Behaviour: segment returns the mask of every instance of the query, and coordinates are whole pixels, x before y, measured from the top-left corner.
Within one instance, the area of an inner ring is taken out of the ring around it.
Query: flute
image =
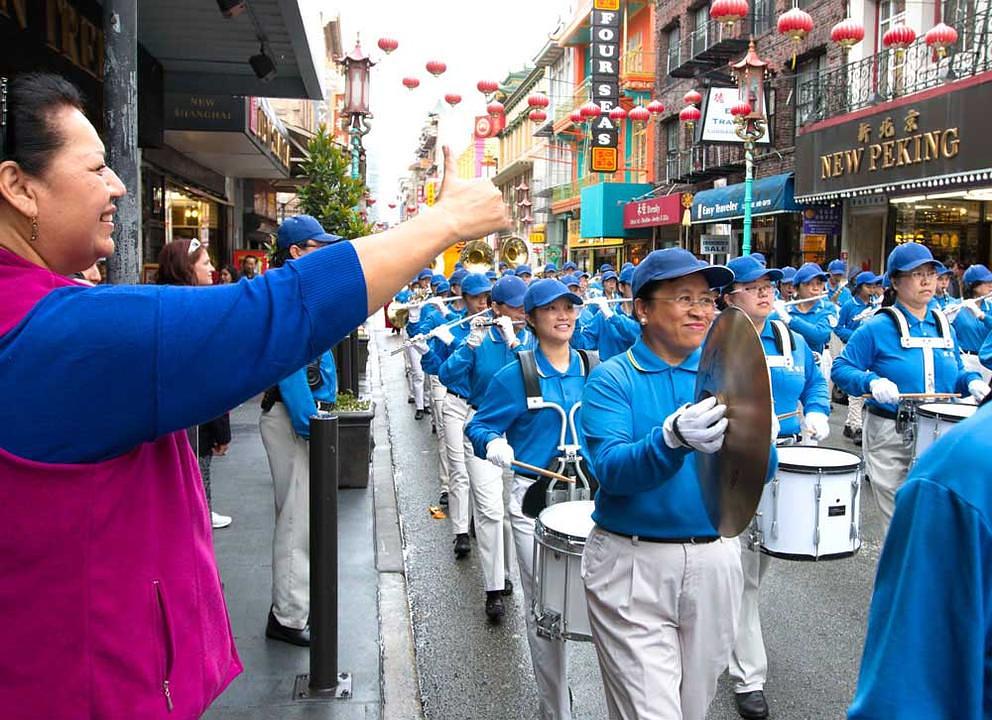
[[[408,303],[394,303],[390,306],[396,309],[408,309],[416,307],[420,307],[438,302],[445,303],[454,302],[463,299],[459,296],[445,297],[436,296],[418,302]]]
[[[808,298],[802,299],[798,299],[785,302],[784,305],[786,307],[790,307],[799,305],[807,303],[815,302],[828,297],[828,293],[824,293],[819,295]]]
[[[418,335],[402,343],[400,347],[392,351],[390,354],[395,355],[401,352],[406,348],[419,342],[436,336],[441,329],[447,329],[472,320],[490,312],[488,308],[472,315],[452,321],[436,327],[427,333]]]

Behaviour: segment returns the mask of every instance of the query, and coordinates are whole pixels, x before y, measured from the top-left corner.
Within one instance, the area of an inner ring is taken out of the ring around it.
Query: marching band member
[[[580,326],[579,332],[573,338],[573,346],[597,350],[602,361],[628,350],[640,336],[640,325],[631,315],[628,308],[631,303],[610,304],[602,296],[589,300],[590,307],[596,307],[598,312],[590,318],[587,324]],[[631,286],[634,270],[633,266],[620,274],[619,291],[621,297],[632,298]]]
[[[847,276],[847,264],[843,260],[835,259],[828,264],[827,271],[829,275],[826,285],[824,289],[828,294],[828,299],[832,302],[840,309],[850,301],[852,294],[848,287]]]
[[[467,399],[470,392],[466,378],[453,378],[449,376],[449,381],[457,380],[456,385],[448,385],[443,404],[443,438],[447,456],[449,479],[448,504],[454,539],[454,553],[457,559],[465,558],[471,551],[469,536],[469,481],[464,449],[464,425],[470,410]],[[440,331],[431,339],[428,348],[421,345],[418,351],[423,353],[422,364],[427,373],[439,374],[441,366],[475,328],[482,324],[478,322],[474,328],[467,322]],[[483,273],[469,273],[461,283],[462,296],[466,306],[466,317],[487,309],[490,301],[491,286]]]
[[[781,279],[782,271],[775,269],[765,269],[752,255],[731,260],[727,265],[734,274],[734,283],[725,289],[724,299],[728,306],[736,307],[746,313],[758,331],[768,362],[775,413],[781,418],[778,444],[793,444],[805,434],[818,443],[828,438],[830,405],[827,384],[805,340],[779,320],[769,318],[773,308],[774,281]],[[768,706],[763,691],[768,668],[759,615],[758,594],[760,583],[767,569],[769,557],[756,549],[742,546],[741,559],[744,583],[736,637],[731,655],[729,671],[734,683],[735,701],[740,716],[748,720],[761,720],[768,716]],[[796,412],[801,406],[803,413],[802,422]]]
[[[992,474],[989,459],[992,454],[992,402],[985,401],[972,418],[959,423],[922,455],[897,497],[893,516],[879,562],[857,688],[847,716],[849,720],[928,719],[981,720],[988,718],[992,692],[992,676],[989,672],[990,623],[989,604],[992,587],[988,550],[992,543]]]
[[[533,348],[533,337],[524,325],[524,298],[528,286],[516,276],[502,279],[492,288],[493,311],[496,319],[492,328],[486,328],[483,323],[472,321],[471,330],[465,340],[440,367],[439,378],[455,393],[464,391],[469,409],[465,422],[470,421],[485,397],[491,381],[497,372],[516,358],[516,350]],[[502,471],[498,467],[475,456],[471,443],[465,435],[464,446],[478,547],[485,578],[486,600],[485,611],[490,620],[498,622],[504,613],[502,596],[512,594],[512,585],[506,575],[510,556],[510,525],[505,521]]]
[[[890,253],[885,267],[896,300],[892,308],[883,308],[854,332],[834,367],[832,380],[849,395],[872,394],[866,403],[868,415],[863,421],[865,470],[878,506],[887,522],[892,517],[894,496],[903,483],[912,458],[913,443],[896,430],[896,415],[901,393],[969,393],[980,400],[990,389],[975,372],[967,371],[963,366],[953,332],[943,313],[931,304],[938,272],[942,268],[925,245],[910,242],[899,245]]]
[[[712,525],[701,498],[692,452],[714,453],[722,446],[728,421],[723,417],[726,407],[712,398],[692,404],[701,344],[714,317],[716,296],[711,289],[731,284],[734,275],[727,267],[706,265],[684,249],[670,248],[651,252],[636,268],[633,280],[634,306],[643,334],[631,349],[597,367],[583,392],[581,425],[600,486],[595,498],[594,527],[585,546],[582,563],[589,617],[611,718],[703,720],[733,646],[742,590],[739,540],[721,538]]]
[[[409,392],[412,396],[415,407],[415,420],[421,420],[425,414],[425,399],[424,395],[425,379],[419,356],[413,344],[407,343],[405,347],[406,363],[410,370],[408,377]],[[433,275],[432,271],[428,268],[424,268],[418,273],[414,290],[412,301],[416,303],[430,293],[430,285]],[[416,304],[409,309],[408,322],[404,330],[407,342],[421,332],[420,325],[423,307]]]
[[[817,356],[823,375],[828,378],[830,374],[831,356],[827,346],[833,329],[837,325],[838,315],[837,306],[827,297],[788,307],[784,306],[785,301],[777,301],[774,306],[777,316],[792,329],[804,337],[811,349]],[[814,298],[824,293],[824,283],[830,277],[816,263],[805,263],[795,274],[793,281],[796,291],[796,299]]]
[[[959,299],[950,294],[949,290],[954,271],[950,267],[945,267],[943,271],[939,272],[936,285],[935,297],[934,298],[941,310],[945,310],[951,305],[959,303]]]
[[[881,288],[880,284],[881,278],[870,271],[863,271],[857,275],[853,283],[854,287],[851,300],[841,307],[837,326],[833,330],[840,341],[846,345],[851,335],[871,314],[870,308],[875,307],[876,301],[880,301]],[[857,445],[862,445],[862,411],[865,400],[859,396],[848,396],[848,411],[843,435],[849,438]]]
[[[520,362],[513,362],[497,372],[466,432],[477,456],[503,468],[510,468],[516,458],[532,465],[546,468],[557,455],[561,429],[561,416],[552,408],[528,409],[523,368]],[[523,303],[528,323],[536,339],[535,360],[543,402],[556,404],[567,413],[580,401],[587,374],[587,359],[569,346],[576,319],[575,307],[583,301],[557,280],[543,279],[530,284]],[[524,470],[514,475],[508,507],[523,592],[528,640],[540,698],[540,719],[545,720],[568,720],[572,717],[568,687],[565,643],[538,637],[535,617],[531,611],[535,520],[522,513],[523,496],[536,479]]]
[[[514,269],[514,274],[522,279],[525,283],[529,284],[534,276],[530,265],[522,263]]]
[[[780,299],[787,302],[795,298],[795,290],[794,279],[797,269],[790,266],[782,268],[783,275],[778,285],[778,290],[776,299]]]
[[[967,369],[980,373],[984,382],[989,382],[991,372],[980,363],[979,352],[992,327],[992,299],[982,297],[992,293],[992,272],[985,265],[973,264],[964,273],[962,278],[963,294],[962,308],[957,314],[952,323],[956,333],[962,355],[962,362]]]
[[[571,261],[568,261],[563,264],[562,268],[562,272],[566,274],[573,274],[577,272],[578,268],[575,262]]]
[[[552,262],[548,262],[543,269],[543,278],[554,278],[558,275],[558,270],[556,264]]]

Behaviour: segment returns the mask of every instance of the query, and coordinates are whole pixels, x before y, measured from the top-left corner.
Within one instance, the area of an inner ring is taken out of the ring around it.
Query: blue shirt
[[[0,339],[0,447],[22,458],[54,463],[97,462],[115,457],[157,437],[216,418],[298,370],[356,328],[367,317],[367,291],[361,266],[352,244],[345,241],[312,253],[250,281],[209,287],[127,286],[68,287],[56,289],[41,299],[13,330]],[[99,388],[99,407],[94,409],[89,389]],[[31,422],[25,422],[24,411],[31,407]]]
[[[573,336],[576,341],[573,346],[599,351],[600,359],[604,361],[629,349],[640,336],[640,325],[632,317],[621,311],[616,311],[608,320],[601,311],[594,314],[588,324],[581,326]]]
[[[855,319],[870,306],[856,297],[851,297],[853,298],[841,307],[836,327],[834,328],[834,332],[841,341],[846,344],[853,333],[862,323],[864,319]]]
[[[855,396],[870,393],[870,381],[884,377],[895,383],[902,393],[921,393],[926,391],[924,371],[924,350],[917,348],[902,348],[896,323],[885,313],[879,313],[863,323],[852,335],[842,354],[834,360],[831,375],[833,381],[848,395]],[[965,394],[969,382],[979,377],[977,373],[964,370],[956,343],[952,349],[933,348],[934,364],[934,392],[943,393],[955,392]],[[924,320],[918,320],[898,302],[894,306],[905,316],[911,337],[939,337],[939,331],[932,310],[928,310]],[[872,399],[866,399],[868,406],[881,407],[890,412],[895,412],[896,405],[881,405]]]
[[[439,337],[433,337],[428,341],[429,351],[421,357],[421,365],[425,373],[432,375],[439,375],[440,369],[443,364],[448,358],[464,341],[470,331],[470,322],[465,322],[453,326],[449,328],[455,339],[449,344],[445,344]],[[455,388],[446,383],[446,386],[454,392],[467,397],[469,393],[469,386],[466,377]],[[429,329],[432,329],[449,321],[445,319]]]
[[[805,340],[795,332],[791,333],[793,347],[791,368],[771,361],[769,369],[775,413],[780,416],[795,412],[800,403],[805,413],[819,412],[829,416],[830,408],[828,385]],[[782,358],[776,339],[775,330],[767,319],[759,336],[767,358]],[[800,417],[794,416],[780,420],[779,436],[794,436],[801,432]]]
[[[825,284],[825,292],[829,294],[827,300],[833,303],[837,308],[841,308],[849,302],[853,297],[849,284],[845,284],[838,294],[838,286],[834,285],[828,280]]]
[[[800,311],[798,305],[790,306],[788,310],[791,318],[790,328],[804,337],[813,352],[822,353],[830,338],[832,330],[838,323],[838,311],[836,305],[825,298],[816,302],[814,306],[807,312]]]
[[[922,455],[896,496],[895,508],[879,561],[857,689],[847,717],[851,720],[983,720],[992,716],[992,632],[992,463],[992,404],[987,403],[971,418],[958,424]]]
[[[322,383],[319,388],[311,390],[308,382],[306,365],[278,383],[280,394],[296,434],[303,438],[309,438],[309,419],[317,412],[316,401],[320,401],[332,403],[336,402],[337,386],[336,367],[332,352],[324,352],[320,358],[320,371]]]
[[[954,297],[948,293],[946,293],[939,295],[934,294],[933,300],[938,306],[942,310],[947,308],[948,306],[957,304],[961,302],[959,299]]]
[[[984,342],[979,351],[979,362],[985,367],[992,370],[992,333],[989,333],[986,337]]]
[[[472,444],[476,455],[481,458],[486,458],[486,447],[489,442],[504,435],[519,460],[540,467],[548,467],[553,459],[559,455],[559,445],[562,428],[561,415],[551,407],[531,411],[527,406],[522,372],[519,362],[513,362],[496,373],[476,413],[465,429],[465,433]],[[586,380],[582,359],[576,351],[571,350],[569,368],[564,372],[558,371],[547,359],[538,345],[534,353],[538,368],[541,391],[545,401],[557,404],[567,413],[580,401]],[[566,432],[566,442],[582,442],[581,438],[574,439]],[[577,411],[576,425],[578,430],[583,411]]]
[[[438,375],[442,384],[469,399],[469,404],[475,408],[479,408],[491,381],[498,371],[516,359],[516,353],[521,350],[532,349],[535,345],[535,339],[532,333],[525,327],[518,331],[517,338],[521,343],[511,350],[504,341],[502,334],[497,328],[490,328],[480,346],[473,348],[464,342],[454,350],[441,366]]]
[[[961,350],[973,353],[978,353],[982,345],[992,329],[992,302],[985,300],[978,305],[985,314],[984,320],[979,320],[967,307],[960,310],[954,320],[953,324]]]

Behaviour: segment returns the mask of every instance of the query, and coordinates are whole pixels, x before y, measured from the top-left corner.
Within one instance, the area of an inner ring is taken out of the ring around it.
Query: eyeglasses
[[[650,301],[660,301],[673,303],[681,310],[686,312],[690,311],[693,307],[698,307],[702,310],[707,311],[714,311],[716,308],[716,297],[713,295],[704,295],[697,298],[693,298],[687,294],[673,298],[659,296],[647,298]]]
[[[937,272],[933,270],[915,270],[904,274],[918,281],[926,280],[931,281],[935,280],[937,277]]]
[[[187,252],[188,252],[188,255],[192,255],[202,247],[203,247],[202,243],[197,238],[193,238],[190,242]]]
[[[773,286],[770,284],[762,284],[762,285],[746,287],[738,287],[737,289],[733,290],[731,294],[741,292],[745,292],[753,296],[759,296],[766,294],[771,294],[773,290]]]

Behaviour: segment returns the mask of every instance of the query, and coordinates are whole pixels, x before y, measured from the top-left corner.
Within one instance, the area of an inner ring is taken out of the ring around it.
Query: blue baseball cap
[[[889,289],[891,286],[891,281],[888,272],[884,272],[882,276],[880,276],[881,286],[885,289]]]
[[[463,268],[452,273],[449,279],[449,283],[452,285],[461,285],[464,279],[468,274]]]
[[[491,280],[495,280],[499,277],[497,273],[493,270],[489,270],[485,272],[486,277]]]
[[[811,262],[806,262],[796,272],[793,278],[793,284],[798,285],[805,284],[817,278],[819,278],[825,281],[829,278],[829,274],[822,269],[818,264]]]
[[[502,277],[505,277],[514,275],[514,271],[508,268],[503,270],[502,271]]]
[[[933,258],[931,251],[923,244],[912,242],[908,242],[897,246],[888,256],[886,268],[888,274],[895,272],[909,272],[925,264],[933,264],[938,273],[944,269],[944,265]]]
[[[520,264],[515,268],[514,273],[518,277],[525,274],[533,275],[530,265],[524,264]]]
[[[603,273],[607,271],[614,271],[615,269],[612,264],[608,263],[603,263],[599,268],[599,273]]]
[[[561,277],[560,281],[567,286],[580,286],[580,280],[578,276],[574,274],[570,274]]]
[[[507,262],[503,261],[498,262],[498,266],[500,270],[508,268]]]
[[[569,261],[563,265],[562,270],[565,271],[573,271],[577,270],[577,266],[575,262]]]
[[[727,267],[734,273],[734,282],[745,283],[753,282],[762,278],[767,278],[772,281],[776,281],[782,279],[783,275],[782,271],[778,269],[769,269],[752,253],[752,255],[735,258],[727,263]]]
[[[766,258],[764,254],[760,252],[752,252],[749,257],[750,257],[757,261],[761,266],[767,266],[767,262]],[[740,277],[735,280],[740,282]],[[728,263],[728,267],[731,265]],[[735,273],[736,276],[736,270]]]
[[[791,266],[787,266],[782,269],[783,276],[781,282],[785,284],[792,284],[797,270]]]
[[[633,262],[627,261],[621,267],[621,276],[623,271],[628,269],[629,268],[634,268],[635,266]]]
[[[277,236],[277,248],[286,249],[294,245],[299,245],[311,240],[323,244],[332,244],[345,239],[340,236],[327,233],[317,219],[309,215],[298,215],[287,219],[279,226]]]
[[[436,285],[442,282],[446,282],[447,278],[442,274],[436,273],[432,275],[431,281],[431,285]]]
[[[577,277],[582,278],[582,277],[589,278],[591,277],[590,273],[586,271],[581,271],[583,272],[577,273]]]
[[[619,282],[629,285],[632,284],[635,271],[635,266],[632,264],[627,265],[629,266],[623,268],[619,275]]]
[[[439,295],[443,293],[450,292],[450,284],[445,280],[437,284],[436,289],[435,287],[435,292]]]
[[[938,275],[942,275],[953,274],[954,270],[952,268],[948,267],[945,266],[944,269],[938,272]]]
[[[557,272],[558,269],[555,263],[549,261],[544,267],[543,272],[547,273],[548,272]]]
[[[545,306],[560,298],[568,299],[575,305],[583,304],[582,298],[571,292],[560,280],[549,278],[535,281],[528,288],[524,300],[524,307],[526,312],[530,312],[537,308]]]
[[[841,274],[846,275],[847,271],[847,264],[843,260],[835,259],[828,264],[827,271],[830,275]]]
[[[429,278],[433,278],[433,272],[429,268],[425,268],[419,272],[416,278],[418,281],[422,279]]]
[[[456,270],[463,269],[464,267],[463,263],[459,261],[455,263],[454,268]]]
[[[612,270],[608,270],[602,274],[601,281],[602,282],[609,280],[618,280],[619,278],[616,272]]]
[[[633,280],[633,295],[637,297],[641,289],[648,283],[658,280],[666,280],[679,278],[701,271],[710,288],[724,287],[734,281],[734,274],[728,267],[717,265],[711,265],[698,259],[690,252],[680,248],[668,248],[652,251],[636,268]]]
[[[862,285],[871,285],[880,283],[881,277],[876,275],[870,271],[864,271],[855,276],[854,283],[855,287]]]
[[[523,306],[525,296],[527,292],[527,284],[521,279],[513,275],[509,275],[500,279],[492,288],[492,301],[498,303],[508,305],[514,307],[519,307]]]
[[[468,273],[462,281],[461,286],[461,292],[463,296],[468,295],[478,295],[488,293],[492,291],[492,285],[487,277],[482,273]]]
[[[969,287],[974,284],[988,282],[992,282],[992,271],[986,266],[982,264],[972,264],[964,273],[962,279],[964,284]]]

